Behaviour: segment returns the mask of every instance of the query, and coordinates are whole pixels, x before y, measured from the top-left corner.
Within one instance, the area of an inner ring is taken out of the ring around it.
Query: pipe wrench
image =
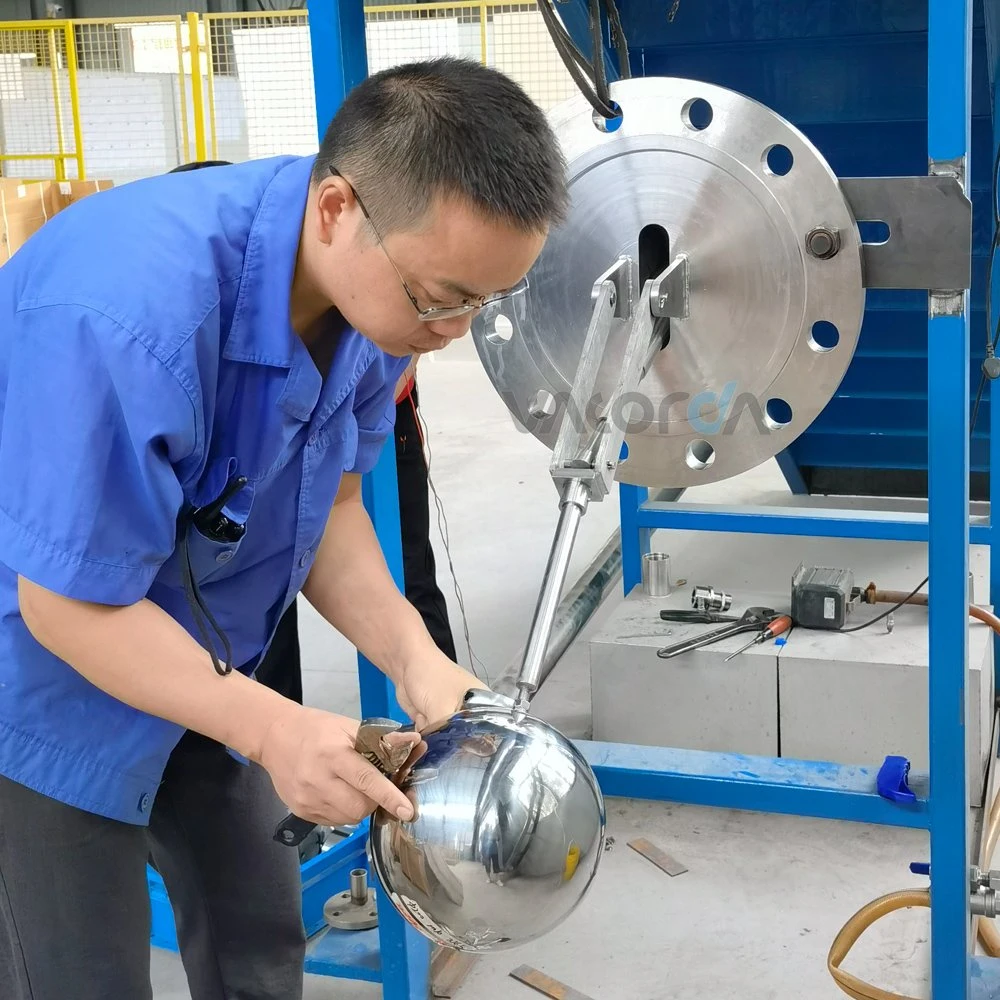
[[[364,720],[359,726],[355,741],[354,749],[386,776],[391,777],[405,762],[413,748],[411,742],[396,746],[386,741],[386,736],[402,729],[402,724],[394,720],[376,717]],[[286,846],[298,847],[318,824],[309,821],[290,813],[278,825],[273,836],[274,840]]]
[[[725,626],[658,650],[656,655],[661,658],[669,658],[743,632],[758,630],[766,626],[778,616],[774,609],[759,607],[749,607],[739,619]]]

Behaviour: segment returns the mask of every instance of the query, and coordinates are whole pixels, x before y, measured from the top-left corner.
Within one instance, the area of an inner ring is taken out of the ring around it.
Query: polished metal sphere
[[[593,880],[604,848],[605,812],[603,798],[592,769],[571,742],[548,725],[529,716],[519,721],[501,708],[466,709],[427,733],[395,780],[416,807],[413,820],[404,823],[381,809],[372,816],[368,844],[370,865],[386,895],[413,926],[436,943],[464,952],[483,952],[515,947],[550,932],[576,908]]]

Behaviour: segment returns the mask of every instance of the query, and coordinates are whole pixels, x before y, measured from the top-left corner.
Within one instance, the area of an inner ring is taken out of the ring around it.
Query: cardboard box
[[[4,263],[39,229],[52,217],[76,201],[91,194],[111,187],[113,182],[106,180],[89,180],[26,182],[9,178],[0,178],[0,266]]]
[[[96,180],[72,180],[52,183],[59,188],[59,194],[64,207],[88,195],[113,187],[111,180]]]

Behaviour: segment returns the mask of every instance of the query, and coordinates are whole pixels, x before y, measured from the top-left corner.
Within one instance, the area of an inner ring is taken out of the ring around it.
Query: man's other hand
[[[455,663],[443,654],[436,652],[408,664],[404,672],[401,684],[397,686],[396,695],[400,705],[413,721],[418,731],[446,719],[460,710],[466,693],[472,689],[486,689],[486,685],[474,675]]]

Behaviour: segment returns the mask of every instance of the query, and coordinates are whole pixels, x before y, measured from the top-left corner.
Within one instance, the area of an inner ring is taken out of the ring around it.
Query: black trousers
[[[108,820],[62,804],[0,777],[0,998],[10,1000],[150,1000],[150,920],[146,864],[151,852],[173,904],[182,958],[193,1000],[302,1000],[305,939],[301,913],[301,877],[299,853],[272,841],[274,827],[285,813],[263,768],[238,764],[218,744],[188,733],[171,756],[152,809],[149,829]]]
[[[411,399],[404,399],[396,408],[395,438],[405,593],[407,598],[417,609],[436,644],[449,658],[456,659],[456,651],[445,599],[436,582],[436,563],[430,539],[429,483],[416,411],[419,404],[415,386]],[[297,623],[297,608],[294,602],[280,621],[271,645],[257,672],[259,681],[292,699],[302,703],[301,659]]]

